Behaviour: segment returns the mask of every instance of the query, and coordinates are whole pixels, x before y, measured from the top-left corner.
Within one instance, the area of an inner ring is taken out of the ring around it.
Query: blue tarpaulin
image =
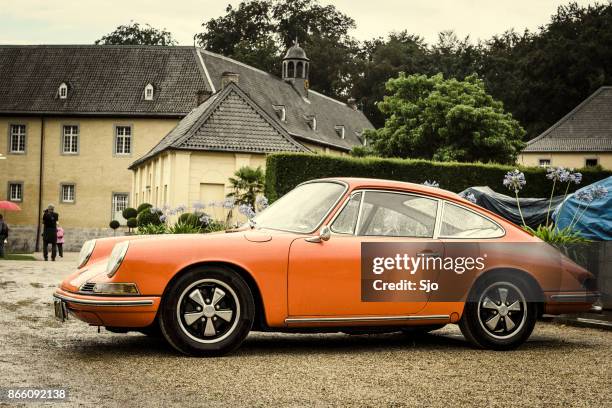
[[[600,241],[612,241],[612,176],[582,188],[575,193],[568,196],[564,202],[556,208],[553,217],[558,228],[564,228],[568,226],[573,222],[576,230],[580,231],[581,235],[588,239]],[[586,190],[595,186],[602,186],[606,188],[608,193],[605,197],[592,201],[590,205],[580,201],[576,198],[576,194]]]

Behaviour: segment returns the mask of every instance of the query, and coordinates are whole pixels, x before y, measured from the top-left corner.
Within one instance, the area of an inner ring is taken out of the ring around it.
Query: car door
[[[370,297],[363,301],[363,296],[368,295],[367,286],[373,284],[362,276],[362,248],[373,246],[383,252],[402,251],[413,257],[419,254],[426,256],[443,256],[444,248],[442,243],[434,238],[438,205],[438,199],[395,191],[365,190],[353,192],[330,223],[332,234],[331,239],[317,243],[301,238],[294,241],[290,246],[288,270],[288,313],[290,317],[305,316],[384,316],[413,314],[421,310],[427,303],[427,294],[402,291],[391,291],[381,298],[374,300]],[[410,275],[412,281],[418,281],[425,275],[421,269]]]

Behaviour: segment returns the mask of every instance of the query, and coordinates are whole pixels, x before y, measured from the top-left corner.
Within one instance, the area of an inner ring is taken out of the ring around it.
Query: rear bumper
[[[84,295],[70,292],[61,289],[57,289],[53,295],[54,298],[59,299],[64,302],[69,313],[78,319],[83,321],[92,325],[117,327],[145,327],[150,325],[154,321],[160,302],[161,298],[153,296],[142,296],[120,297]]]
[[[554,315],[558,314],[586,312],[590,310],[595,302],[600,298],[600,292],[580,291],[577,292],[545,292],[545,308],[544,313]]]

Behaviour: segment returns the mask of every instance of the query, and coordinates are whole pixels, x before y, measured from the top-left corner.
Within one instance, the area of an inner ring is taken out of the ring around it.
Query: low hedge
[[[388,159],[373,157],[358,158],[298,153],[279,153],[267,155],[265,193],[270,202],[274,201],[302,182],[314,179],[328,177],[363,177],[396,180],[416,183],[420,184],[427,180],[438,182],[441,188],[456,192],[475,186],[488,186],[495,191],[505,194],[511,193],[502,185],[502,180],[507,172],[517,168],[524,172],[527,183],[519,195],[523,197],[549,197],[552,185],[546,177],[546,169],[538,167],[528,167],[475,163],[439,162],[415,159]],[[612,171],[595,168],[586,168],[579,170],[583,175],[582,185],[570,185],[570,192],[584,186],[612,175]],[[564,194],[559,188],[554,194]]]

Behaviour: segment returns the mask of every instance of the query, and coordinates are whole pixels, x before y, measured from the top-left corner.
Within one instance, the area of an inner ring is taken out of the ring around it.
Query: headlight
[[[127,252],[129,245],[129,241],[124,241],[115,245],[109,257],[106,268],[106,273],[109,278],[113,276],[121,264]]]
[[[78,268],[80,268],[86,265],[89,260],[89,259],[95,248],[96,241],[94,240],[87,240],[83,245],[79,254],[78,263],[77,269]]]

